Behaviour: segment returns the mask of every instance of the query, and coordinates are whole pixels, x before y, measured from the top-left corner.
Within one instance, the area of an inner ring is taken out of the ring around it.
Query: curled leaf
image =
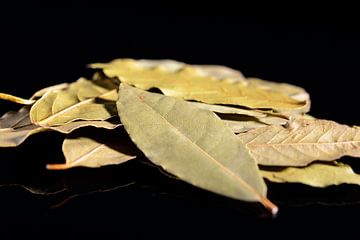
[[[34,124],[46,127],[60,125],[78,120],[105,120],[113,116],[117,115],[115,103],[111,101],[104,101],[97,99],[102,97],[104,98],[117,96],[116,90],[109,90],[106,92],[99,92],[100,95],[90,98],[84,97],[82,102],[78,97],[79,92],[83,87],[88,88],[91,83],[84,79],[79,79],[78,81],[72,84],[68,88],[61,90],[57,90],[48,92],[35,103],[31,109],[30,114],[30,119]],[[98,89],[94,83],[94,89]]]

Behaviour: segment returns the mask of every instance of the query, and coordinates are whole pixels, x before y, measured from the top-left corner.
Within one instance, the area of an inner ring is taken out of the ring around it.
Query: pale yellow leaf
[[[83,88],[89,89],[91,84],[95,89],[99,89],[97,85],[85,79],[79,79],[79,80],[71,84],[66,89],[50,91],[41,97],[32,107],[30,113],[30,119],[34,124],[46,127],[60,125],[79,120],[104,120],[117,115],[115,103],[116,102],[107,100],[105,99],[117,97],[116,89],[110,89],[105,92],[100,91],[98,96],[92,94],[90,98],[88,98],[82,95],[81,100],[78,97],[79,90]],[[100,101],[102,97],[105,98],[101,101]]]
[[[290,120],[287,126],[280,126],[278,125],[268,126],[252,130],[246,133],[239,134],[238,137],[242,143],[246,144],[252,155],[258,163],[264,165],[287,166],[304,166],[316,160],[332,161],[344,156],[360,157],[360,129],[356,127],[351,127],[326,120],[295,119]]]
[[[106,64],[92,64],[91,67],[102,69],[106,76],[111,77],[118,77],[122,82],[130,84],[142,89],[159,88],[166,96],[172,96],[189,100],[195,100],[212,104],[223,104],[238,105],[253,108],[267,108],[279,110],[293,110],[303,108],[306,102],[298,101],[284,94],[277,92],[264,90],[260,88],[241,84],[231,84],[225,81],[217,81],[215,77],[200,75],[198,70],[190,65],[186,65],[176,72],[170,72],[161,67],[151,68],[145,68],[136,61],[129,59],[118,59]]]
[[[278,170],[262,169],[260,171],[263,177],[273,182],[282,183],[300,183],[308,185],[315,187],[326,187],[331,185],[348,184],[355,184],[360,185],[360,175],[355,173],[349,165],[333,162],[335,163],[313,163],[308,166],[300,168],[296,167],[289,167]]]
[[[114,134],[109,134],[103,131],[102,136],[98,134],[91,137],[87,136],[73,136],[71,135],[64,140],[62,149],[67,162],[63,164],[48,164],[46,169],[53,170],[62,170],[74,167],[78,167],[80,166],[94,168],[109,165],[120,164],[136,157],[136,149],[129,139],[124,138],[120,135],[114,137]]]

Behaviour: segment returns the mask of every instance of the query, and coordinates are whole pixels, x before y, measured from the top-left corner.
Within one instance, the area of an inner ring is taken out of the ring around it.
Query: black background
[[[18,6],[1,9],[1,72],[0,91],[27,97],[40,88],[63,82],[71,82],[82,76],[90,76],[91,71],[85,68],[87,63],[108,61],[115,58],[173,59],[196,64],[216,64],[229,66],[242,71],[245,76],[252,76],[274,81],[296,84],[306,88],[312,99],[312,114],[317,117],[335,120],[350,125],[359,124],[358,98],[359,58],[359,27],[349,11],[344,18],[324,9],[297,13],[282,11],[280,15],[273,12],[226,7],[198,8],[187,11],[177,5],[150,10],[150,6],[135,7],[121,6],[102,6],[85,4],[74,6]],[[48,172],[43,168],[47,162],[62,162],[60,146],[62,135],[47,133],[32,137],[22,146],[16,149],[0,149],[1,171],[0,184],[22,183],[42,189],[59,189],[65,177],[70,190],[56,195],[37,196],[17,186],[5,186],[0,188],[0,204],[1,218],[0,235],[7,239],[23,234],[30,236],[68,239],[114,235],[120,238],[126,234],[135,237],[144,233],[153,236],[213,236],[217,234],[228,237],[233,234],[239,239],[245,232],[281,237],[285,228],[295,235],[307,236],[311,230],[316,229],[317,234],[341,234],[356,233],[356,217],[360,212],[360,189],[354,186],[344,186],[316,189],[296,184],[269,184],[269,197],[280,206],[279,216],[273,220],[258,204],[243,203],[216,196],[165,176],[156,168],[147,165],[146,160],[124,165],[93,170],[89,169],[76,169],[65,172]],[[111,188],[134,182],[131,186],[98,193],[86,194],[101,189]],[[18,106],[1,102],[1,114]],[[74,197],[62,205],[63,200],[80,193],[81,197]],[[344,161],[356,162],[355,158],[344,158]],[[355,170],[359,169],[360,164],[355,163]]]

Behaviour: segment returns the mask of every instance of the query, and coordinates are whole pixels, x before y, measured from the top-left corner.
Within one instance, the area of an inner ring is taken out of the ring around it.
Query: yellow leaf
[[[219,81],[215,78],[210,76],[205,76],[197,69],[189,65],[185,65],[177,71],[173,72],[169,71],[161,65],[151,68],[146,68],[140,65],[137,61],[130,59],[118,59],[109,63],[101,64],[92,64],[91,67],[102,69],[106,76],[111,77],[117,77],[123,82],[145,90],[153,88],[158,88],[166,95],[181,98],[188,100],[195,100],[212,104],[225,104],[245,106],[251,108],[266,108],[279,110],[292,110],[301,108],[307,103],[296,100],[281,93],[277,92],[264,90],[257,87],[242,85],[244,84],[231,84],[225,81]]]
[[[355,184],[360,185],[360,175],[356,174],[349,165],[333,162],[335,163],[314,163],[308,166],[300,168],[296,167],[289,167],[279,170],[261,169],[260,171],[263,177],[273,182],[282,183],[288,182],[289,183],[300,183],[308,185],[315,187],[326,187],[331,185],[348,184]]]

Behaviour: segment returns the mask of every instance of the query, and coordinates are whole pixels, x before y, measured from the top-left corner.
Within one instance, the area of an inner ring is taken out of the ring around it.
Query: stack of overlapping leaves
[[[273,213],[277,213],[277,207],[266,198],[267,189],[263,178],[276,182],[297,182],[316,187],[322,187],[344,183],[360,184],[360,176],[355,173],[349,165],[334,161],[345,155],[356,157],[360,157],[360,128],[342,125],[332,121],[317,119],[307,114],[310,109],[310,96],[304,89],[289,84],[272,82],[253,78],[246,78],[238,71],[222,66],[190,65],[170,60],[142,60],[120,59],[107,63],[91,64],[90,68],[98,69],[91,80],[81,78],[75,82],[56,85],[38,91],[29,99],[24,99],[0,92],[0,99],[9,100],[24,105],[19,111],[5,113],[0,119],[0,147],[14,147],[20,145],[28,136],[45,131],[57,131],[67,135],[62,147],[66,163],[58,164],[50,164],[46,167],[51,170],[61,170],[79,166],[88,167],[99,167],[112,164],[119,164],[144,154],[151,162],[180,179],[201,188],[235,199],[260,202]],[[84,127],[105,128],[104,136],[78,135],[71,132]],[[130,136],[124,139],[123,134],[115,135],[120,129]],[[111,137],[107,137],[106,133],[111,131]]]

